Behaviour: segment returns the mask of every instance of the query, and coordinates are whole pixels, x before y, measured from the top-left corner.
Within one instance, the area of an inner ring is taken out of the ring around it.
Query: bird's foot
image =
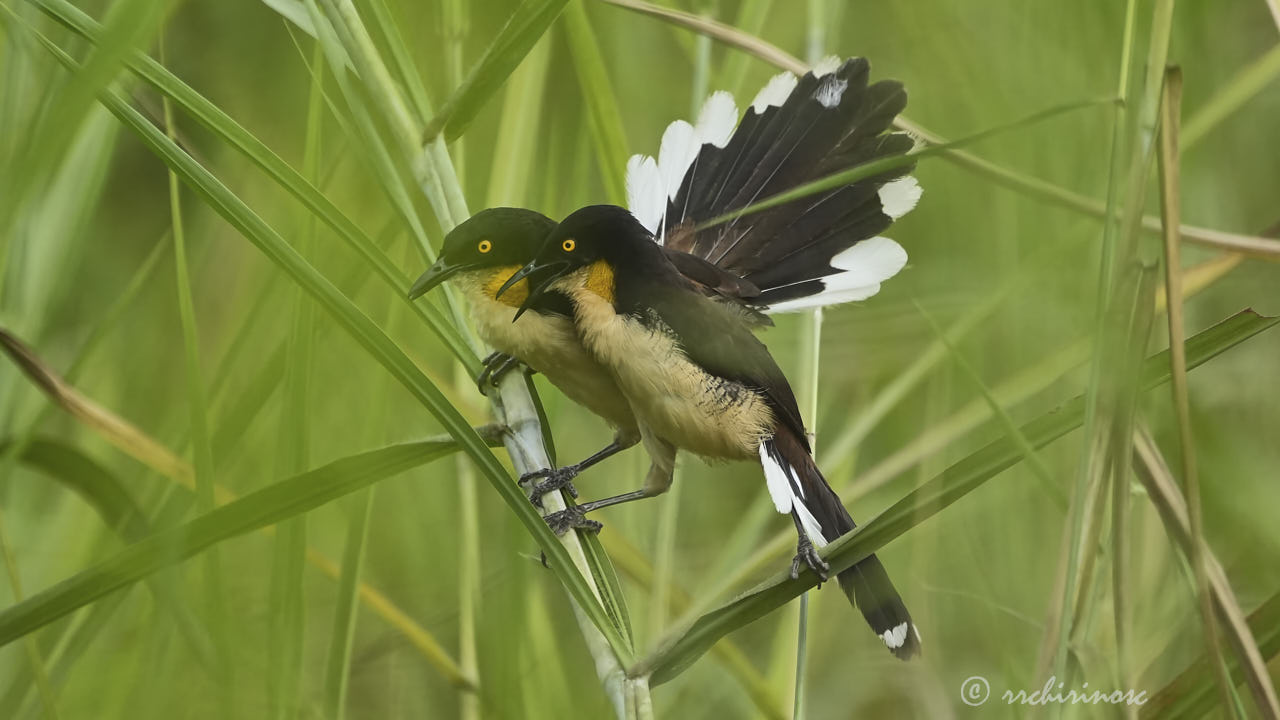
[[[519,483],[524,484],[540,479],[542,480],[533,484],[530,493],[530,500],[537,507],[542,508],[542,497],[549,493],[563,489],[574,499],[578,499],[578,493],[572,482],[579,472],[575,466],[566,466],[561,468],[537,470],[521,476]]]
[[[829,566],[821,557],[810,539],[802,534],[797,545],[797,553],[792,561],[790,575],[793,580],[799,577],[801,565],[805,565],[819,577],[819,585],[828,579]]]
[[[519,360],[512,356],[501,352],[493,352],[482,360],[483,369],[476,379],[477,387],[481,393],[487,395],[489,387],[496,387],[504,375],[519,364]]]
[[[558,537],[573,529],[580,529],[597,534],[604,526],[599,522],[586,518],[585,514],[577,507],[569,507],[564,510],[549,514],[544,517],[549,526]]]

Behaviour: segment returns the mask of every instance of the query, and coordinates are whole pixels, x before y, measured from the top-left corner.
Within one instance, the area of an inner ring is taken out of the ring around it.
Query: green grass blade
[[[1276,45],[1261,57],[1248,65],[1228,83],[1223,86],[1186,121],[1180,140],[1180,148],[1184,152],[1193,147],[1222,122],[1235,114],[1240,108],[1273,83],[1280,74],[1280,45]]]
[[[1114,131],[1094,325],[1095,343],[1088,393],[1082,455],[1073,485],[1068,556],[1061,600],[1061,627],[1053,622],[1046,636],[1057,640],[1051,670],[1055,676],[1067,677],[1067,646],[1076,630],[1075,619],[1085,617],[1093,595],[1090,591],[1096,543],[1106,502],[1088,501],[1105,486],[1121,504],[1111,510],[1121,524],[1127,515],[1125,486],[1137,395],[1134,382],[1151,333],[1156,246],[1141,235],[1140,226],[1149,178],[1155,159],[1154,133],[1158,127],[1165,66],[1172,27],[1173,0],[1159,0],[1152,5],[1145,73],[1135,83],[1130,80],[1132,39],[1126,41],[1119,92],[1127,93]],[[1114,608],[1121,679],[1128,670],[1126,601],[1121,585]],[[1126,37],[1136,38],[1134,4],[1129,2],[1126,20]],[[1128,559],[1120,557],[1116,567],[1123,567]]]
[[[601,178],[609,201],[624,206],[626,197],[625,176],[628,153],[621,111],[609,77],[597,38],[589,20],[585,0],[571,0],[565,12],[567,36],[587,114],[588,125],[596,150]]]
[[[55,403],[109,442],[162,476],[189,490],[194,489],[191,468],[160,443],[118,416],[77,392],[20,341],[0,329],[0,345],[29,377],[31,381],[46,391]],[[452,684],[462,687],[470,686],[470,679],[464,676],[436,639],[379,590],[361,582],[358,590],[362,604],[403,635],[416,650]],[[309,547],[307,561],[335,580],[340,576],[340,569],[321,553]],[[503,427],[489,425],[475,429],[488,445],[497,446],[502,442]],[[179,505],[162,524],[177,523],[189,503],[180,501],[172,504]],[[225,503],[236,500],[236,496],[223,488],[218,488],[220,499]]]
[[[282,720],[295,717],[299,711],[306,622],[305,583],[304,571],[307,546],[307,517],[303,515],[280,524],[276,537],[269,606],[270,619],[268,636],[268,699],[271,717]],[[282,405],[277,448],[277,473],[286,476],[302,472],[310,466],[311,413],[309,404],[314,350],[314,306],[300,288],[294,288],[291,310],[292,320],[286,342]],[[314,184],[318,184],[320,144],[323,127],[323,55],[317,42],[313,55],[304,144],[304,174]],[[316,244],[316,224],[312,215],[299,218],[296,246],[300,254],[307,255]]]
[[[925,319],[937,341],[941,342],[952,359],[974,386],[994,417],[998,420],[1006,436],[1012,439],[1037,478],[1041,481],[1043,490],[1064,509],[1067,503],[1060,490],[1055,483],[1052,472],[1010,415],[995,397],[992,391],[982,379],[977,369],[950,339],[934,317],[917,300],[914,304],[917,310]]]
[[[94,231],[93,218],[101,208],[103,196],[109,192],[108,179],[120,132],[119,125],[101,108],[93,106],[87,114],[81,127],[71,138],[60,162],[52,169],[47,186],[23,208],[19,229],[11,234],[9,252],[0,261],[0,274],[5,270],[6,260],[12,257],[13,266],[9,276],[9,308],[18,314],[17,329],[25,335],[35,337],[46,333],[47,313],[40,312],[68,289],[68,279],[64,274],[66,258],[77,254],[79,244]],[[15,168],[4,172],[16,175],[21,171]]]
[[[97,46],[85,61],[82,72],[56,94],[34,130],[36,136],[26,143],[14,169],[0,177],[0,227],[8,228],[12,213],[16,212],[45,189],[45,182],[93,103],[95,94],[106,87],[115,79],[126,57],[137,47],[149,44],[160,28],[173,0],[122,0],[113,4],[108,13],[101,44]],[[13,183],[20,178],[21,184]]]
[[[107,471],[82,452],[62,442],[45,438],[37,438],[26,445],[21,458],[23,464],[57,480],[67,488],[83,498],[101,518],[105,526],[117,534],[126,542],[135,542],[144,538],[151,530],[145,514],[119,479]],[[9,449],[15,444],[9,440],[0,441],[0,448]]]
[[[333,500],[456,451],[460,445],[452,441],[424,441],[390,446],[344,458],[272,485],[132,545],[112,557],[0,612],[0,646],[10,643],[114,591],[121,589],[228,539],[292,518]]]
[[[964,458],[863,525],[828,546],[823,555],[834,574],[846,569],[1018,462],[1024,456],[1016,441],[1003,437]],[[784,571],[750,592],[702,616],[687,631],[671,640],[631,669],[633,673],[651,673],[654,686],[673,679],[710,648],[722,636],[757,619],[787,603],[816,584],[816,576],[808,572],[791,581],[789,571]],[[1190,338],[1187,344],[1187,368],[1195,367],[1280,322],[1280,317],[1265,317],[1246,310]],[[1080,426],[1084,416],[1084,400],[1083,396],[1020,427],[1033,447],[1040,448]],[[1148,390],[1169,380],[1167,350],[1148,359],[1143,367],[1141,387]]]
[[[369,103],[389,137],[388,153],[409,167],[415,181],[430,202],[442,229],[449,230],[465,217],[465,206],[456,190],[456,182],[450,183],[441,173],[441,164],[433,161],[433,156],[444,148],[439,140],[424,150],[420,145],[421,129],[390,72],[380,55],[354,4],[348,0],[308,0],[308,6],[327,53],[336,53],[335,48],[344,48],[355,68],[354,76],[363,92],[356,93],[353,83],[344,83],[344,73],[338,73],[339,83],[348,99],[348,106],[358,114],[365,112],[362,105]],[[433,260],[430,247],[423,241],[424,259]],[[443,171],[451,173],[451,166],[446,166]]]
[[[317,33],[311,17],[303,3],[299,0],[260,0],[267,6],[279,14],[285,19],[313,38],[317,38]]]
[[[104,525],[127,544],[143,541],[153,530],[144,512],[118,477],[76,448],[56,440],[37,438],[28,445],[21,458],[24,465],[53,479],[82,498],[101,518]],[[162,610],[171,615],[181,634],[206,671],[215,671],[215,664],[212,640],[207,629],[190,611],[171,583],[159,578],[150,578],[150,588]],[[64,675],[80,654],[74,648],[84,648],[91,637],[97,635],[105,627],[82,623],[50,654],[49,661],[56,675]]]
[[[23,637],[23,648],[27,663],[27,667],[36,684],[44,717],[48,720],[55,720],[59,717],[57,697],[45,666],[45,660],[40,651],[35,637]],[[14,600],[20,602],[24,595],[22,585],[3,512],[0,510],[0,549]]]
[[[171,170],[167,173],[176,278],[177,300],[183,343],[184,370],[194,459],[193,464],[197,509],[204,514],[214,508],[215,467],[208,424],[208,409],[191,281],[181,200],[181,187],[176,173]],[[234,717],[235,680],[236,670],[230,653],[236,637],[225,617],[225,594],[219,553],[215,549],[203,556],[203,565],[205,613],[211,629],[216,651],[217,680],[222,686],[219,707],[224,717]],[[171,106],[168,99],[163,99],[163,118],[168,139],[177,142]],[[161,41],[161,55],[163,59],[163,35]]]
[[[490,173],[486,203],[488,207],[509,206],[523,204],[530,207],[537,207],[537,202],[530,202],[528,190],[536,171],[544,97],[547,93],[547,79],[552,46],[549,38],[538,43],[530,50],[526,59],[512,74],[504,93],[503,105]]]
[[[423,135],[429,142],[443,131],[446,140],[451,142],[461,137],[477,114],[514,72],[564,8],[568,0],[525,0],[516,9],[460,86],[444,104],[427,125]]]
[[[355,635],[358,603],[358,586],[363,565],[369,520],[373,504],[373,487],[356,494],[351,500],[347,533],[344,547],[332,633],[326,662],[324,692],[324,717],[334,720],[344,720],[352,649]]]
[[[396,22],[385,0],[368,0],[368,5],[373,14],[375,23],[383,35],[400,84],[406,91],[417,122],[425,123],[431,112],[431,106],[421,74],[417,70],[408,47],[399,29],[402,24]]]

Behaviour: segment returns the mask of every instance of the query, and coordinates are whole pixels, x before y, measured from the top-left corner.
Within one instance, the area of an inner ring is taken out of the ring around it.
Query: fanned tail
[[[785,428],[779,428],[775,436],[760,443],[760,456],[771,495],[779,512],[794,514],[812,542],[820,547],[854,529],[854,522],[813,461],[806,444]],[[871,628],[895,656],[905,660],[919,654],[921,649],[920,635],[906,607],[881,563],[874,554],[838,574],[838,582],[848,598],[860,611]]]
[[[700,128],[712,116],[718,132],[704,136],[679,121],[664,136],[659,161],[632,159],[637,172],[628,175],[632,209],[670,249],[692,254],[745,279],[762,292],[748,301],[768,312],[783,312],[865,299],[878,292],[880,283],[897,273],[907,263],[905,250],[880,234],[915,205],[922,193],[909,164],[859,181],[700,230],[700,224],[768,197],[866,162],[907,153],[915,144],[907,134],[889,132],[891,122],[907,103],[905,89],[893,80],[868,84],[869,64],[860,57],[842,62],[832,57],[801,78],[785,73],[775,77],[756,98],[730,137],[723,134],[727,113],[737,112],[721,92],[715,95],[700,119]],[[688,152],[691,142],[699,151]]]

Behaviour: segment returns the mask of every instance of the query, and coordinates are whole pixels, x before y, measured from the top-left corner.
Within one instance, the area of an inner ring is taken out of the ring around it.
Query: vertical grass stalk
[[[277,720],[290,720],[298,715],[303,667],[305,628],[304,573],[307,545],[307,515],[303,514],[280,524],[276,537],[271,587],[268,679],[272,716]],[[310,462],[309,395],[314,349],[315,305],[300,287],[293,290],[290,330],[285,345],[284,394],[278,431],[277,474],[285,478],[306,471]],[[304,140],[303,174],[313,185],[320,186],[321,141],[323,128],[323,50],[317,41],[313,48],[311,77]],[[300,215],[295,249],[306,257],[316,245],[317,223],[313,213]]]
[[[43,658],[37,644],[37,638],[34,634],[23,637],[23,648],[26,659],[36,683],[36,687],[42,704],[42,710],[46,720],[58,720],[56,696],[46,670]],[[12,552],[12,546],[2,510],[0,508],[0,547],[15,603],[21,601],[24,595],[15,557]]]
[[[1208,656],[1211,658],[1224,709],[1234,707],[1231,700],[1233,683],[1230,676],[1210,593],[1206,558],[1203,549],[1203,522],[1200,490],[1187,389],[1185,335],[1183,304],[1179,299],[1182,293],[1181,238],[1178,229],[1181,214],[1179,140],[1182,87],[1182,76],[1178,67],[1168,67],[1165,72],[1159,151],[1161,215],[1164,226],[1163,241],[1166,295],[1170,299],[1166,316],[1170,344],[1171,392],[1179,446],[1178,456],[1189,519],[1191,538],[1190,553]]]
[[[1059,585],[1064,592],[1057,605],[1062,611],[1052,618],[1046,634],[1046,646],[1055,645],[1050,673],[1056,677],[1065,677],[1067,651],[1072,631],[1071,623],[1076,605],[1079,573],[1089,517],[1089,498],[1100,481],[1102,443],[1100,405],[1105,396],[1104,373],[1109,356],[1104,348],[1109,340],[1106,329],[1111,311],[1110,299],[1113,295],[1113,268],[1117,263],[1115,208],[1120,187],[1121,158],[1128,156],[1130,147],[1139,143],[1136,133],[1131,130],[1128,106],[1117,105],[1113,121],[1111,150],[1094,325],[1094,353],[1086,404],[1083,460],[1077,468],[1068,521],[1071,528],[1064,579]],[[1136,0],[1128,0],[1119,67],[1118,94],[1129,102],[1142,100],[1144,91],[1149,97],[1151,90],[1142,86],[1131,88],[1129,76],[1136,33]],[[1160,0],[1164,7],[1157,10],[1157,17],[1163,11],[1171,13],[1172,0]],[[1128,211],[1141,211],[1131,205],[1139,198],[1126,197]],[[1159,29],[1157,20],[1152,29],[1153,46]],[[1159,55],[1158,61],[1162,66],[1165,58],[1152,47],[1152,56]],[[1136,171],[1131,160],[1129,170],[1131,174]],[[1040,677],[1050,674],[1041,669]]]
[[[801,345],[802,356],[803,415],[808,418],[809,427],[808,434],[812,452],[816,456],[817,448],[816,441],[823,309],[818,307],[807,314]],[[792,720],[801,720],[804,716],[805,684],[807,665],[807,638],[810,601],[810,595],[807,591],[801,595],[798,611],[795,672]],[[810,65],[816,64],[822,57],[825,50],[827,0],[809,0],[807,10],[806,54]]]
[[[207,404],[202,372],[193,294],[191,285],[181,201],[181,185],[176,173],[170,169],[168,173],[170,207],[178,306],[182,330],[185,368],[192,440],[196,504],[201,515],[210,512],[214,507],[215,468],[208,425]],[[229,634],[231,626],[225,620],[224,597],[218,548],[211,548],[202,555],[204,576],[205,608],[214,640],[221,691],[219,707],[225,718],[235,717],[235,671],[230,648],[233,643]],[[166,134],[170,141],[177,142],[171,103],[167,97],[161,101]],[[160,40],[160,63],[165,63],[163,33]]]

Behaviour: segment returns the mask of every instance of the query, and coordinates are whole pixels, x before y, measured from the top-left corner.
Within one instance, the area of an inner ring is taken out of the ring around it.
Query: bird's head
[[[437,261],[417,279],[409,293],[410,299],[415,299],[451,277],[466,278],[488,296],[496,297],[498,287],[532,258],[543,240],[556,226],[554,221],[539,213],[526,209],[500,207],[482,211],[455,227],[446,237]],[[524,301],[519,293],[512,293],[506,302]]]
[[[616,267],[631,267],[647,252],[657,252],[658,248],[647,229],[625,208],[611,205],[596,205],[583,208],[569,215],[546,236],[534,257],[498,290],[499,296],[527,277],[533,284],[523,304],[522,311],[551,287],[585,286],[612,300],[613,274]]]

